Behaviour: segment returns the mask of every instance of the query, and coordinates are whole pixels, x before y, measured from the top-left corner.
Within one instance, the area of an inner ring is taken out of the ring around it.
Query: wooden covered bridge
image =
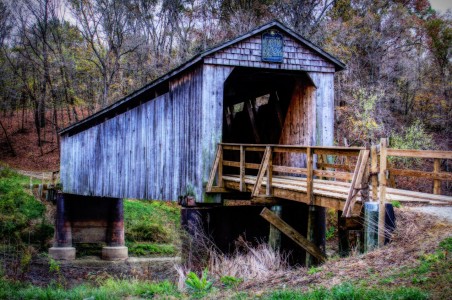
[[[409,152],[382,147],[373,149],[333,147],[334,101],[334,73],[346,67],[342,62],[278,22],[273,21],[232,40],[199,54],[189,61],[103,110],[61,131],[61,181],[64,194],[59,194],[57,203],[56,242],[49,252],[56,258],[75,258],[74,244],[81,242],[107,242],[102,255],[107,259],[123,259],[127,257],[127,249],[124,245],[122,198],[173,200],[183,197],[196,200],[182,211],[183,221],[189,231],[190,221],[194,215],[201,216],[217,244],[227,249],[238,235],[245,233],[248,239],[275,239],[274,225],[281,229],[281,219],[287,221],[300,236],[280,237],[279,247],[290,248],[301,243],[304,249],[319,259],[324,239],[325,208],[333,208],[349,216],[359,212],[361,203],[370,199],[375,200],[378,188],[380,200],[449,202],[450,197],[417,193],[386,188],[386,156],[393,155],[435,158],[434,171],[426,173],[394,169],[391,174],[405,176],[424,176],[434,180],[436,195],[440,189],[440,180],[451,180],[452,175],[441,171],[440,160],[452,159],[451,152]],[[265,220],[259,216],[263,206],[273,208],[274,214],[264,210]],[[376,174],[381,173],[378,185]],[[381,157],[377,165],[377,151]]]

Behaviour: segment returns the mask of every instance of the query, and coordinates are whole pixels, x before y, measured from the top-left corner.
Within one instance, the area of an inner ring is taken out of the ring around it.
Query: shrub
[[[401,133],[391,133],[390,148],[405,149],[432,150],[436,148],[432,135],[426,132],[425,127],[421,121],[417,120],[412,125],[408,127],[403,129]],[[401,157],[393,158],[390,157],[390,161],[395,163],[399,163],[407,167],[419,165],[420,161],[419,159]]]

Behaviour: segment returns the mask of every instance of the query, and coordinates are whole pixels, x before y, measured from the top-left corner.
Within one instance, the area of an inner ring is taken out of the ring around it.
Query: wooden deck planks
[[[291,200],[309,203],[306,197],[307,185],[306,178],[298,177],[272,175],[272,182],[273,196],[281,198],[285,195],[289,195],[288,200]],[[343,206],[347,198],[351,183],[314,179],[313,184],[313,192],[315,197],[324,197],[329,198],[329,201],[335,201],[339,203]],[[448,196],[430,194],[391,188],[387,188],[386,195],[388,201],[394,201],[420,203],[452,203],[452,197]],[[239,190],[240,179],[239,175],[229,175],[222,175],[226,188],[231,189]],[[254,190],[254,186],[256,181],[256,176],[246,175],[244,179],[246,186],[246,190],[250,192]],[[260,192],[264,194],[267,184],[267,177],[262,177]],[[329,203],[327,207],[338,207],[338,204],[333,204]],[[298,193],[298,196],[289,193]],[[360,196],[356,200],[360,202]]]

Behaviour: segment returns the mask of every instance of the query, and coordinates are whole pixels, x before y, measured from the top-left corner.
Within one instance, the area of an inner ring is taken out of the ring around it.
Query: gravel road
[[[452,223],[452,206],[421,206],[419,207],[411,207],[412,210],[424,213],[433,215],[446,220],[451,223]]]

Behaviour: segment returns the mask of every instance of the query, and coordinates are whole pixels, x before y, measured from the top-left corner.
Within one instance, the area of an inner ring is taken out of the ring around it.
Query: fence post
[[[267,151],[269,151],[269,159],[267,169],[267,175],[266,192],[267,196],[271,196],[272,194],[272,173],[273,169],[272,158],[272,148],[269,146],[267,146]]]
[[[387,172],[387,142],[386,138],[381,138],[380,155],[380,175],[379,198],[379,209],[378,232],[378,244],[380,248],[384,245],[385,237],[385,219],[386,211],[385,207],[386,197],[386,192],[387,180],[386,176]]]
[[[437,179],[435,179],[433,183],[433,192],[434,194],[439,195],[441,194],[441,180]],[[433,172],[435,173],[439,173],[440,171],[440,160],[439,158],[435,158],[434,161]]]
[[[371,173],[372,195],[372,199],[373,201],[377,201],[378,193],[378,157],[376,144],[371,147]]]
[[[312,148],[308,146],[306,150],[307,150],[306,154],[307,158],[307,194],[309,201],[310,205],[314,205],[313,185],[313,153]]]
[[[245,179],[245,153],[244,146],[242,145],[240,145],[240,191],[243,192],[244,192],[246,188]]]

